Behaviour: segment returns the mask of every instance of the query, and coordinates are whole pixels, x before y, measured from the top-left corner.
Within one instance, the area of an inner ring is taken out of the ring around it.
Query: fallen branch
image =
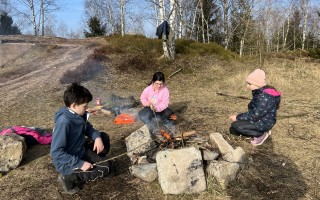
[[[215,93],[221,96],[224,96],[238,98],[242,99],[251,100],[250,98],[243,96],[238,96],[224,93],[220,92]]]
[[[181,71],[181,68],[171,74],[168,78],[170,78],[174,75]]]

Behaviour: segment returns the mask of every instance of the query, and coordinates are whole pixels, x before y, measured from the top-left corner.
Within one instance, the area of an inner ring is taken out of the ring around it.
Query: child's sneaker
[[[267,131],[269,132],[262,133],[264,134],[258,137],[253,137],[252,141],[251,139],[251,144],[255,146],[257,146],[263,144],[263,142],[267,139],[270,134],[271,136],[271,131]]]
[[[74,194],[79,191],[79,187],[76,184],[75,180],[75,176],[73,175],[65,175],[59,174],[58,177],[58,182],[60,182],[65,192],[65,193],[70,194]]]

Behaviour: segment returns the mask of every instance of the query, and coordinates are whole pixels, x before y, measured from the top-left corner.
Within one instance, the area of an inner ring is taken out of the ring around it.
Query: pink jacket
[[[150,100],[153,100],[156,111],[156,112],[160,112],[167,108],[169,104],[169,92],[168,88],[164,85],[158,90],[160,91],[155,91],[153,88],[153,84],[150,85],[144,89],[140,97],[141,102],[143,105],[144,106],[148,106]]]
[[[34,128],[22,126],[12,126],[12,127],[4,129],[5,130],[0,131],[0,136],[3,135],[8,135],[12,133],[15,133],[19,135],[29,135],[33,137],[41,144],[50,144],[52,140],[52,134],[50,133],[46,133],[42,134],[39,132]]]

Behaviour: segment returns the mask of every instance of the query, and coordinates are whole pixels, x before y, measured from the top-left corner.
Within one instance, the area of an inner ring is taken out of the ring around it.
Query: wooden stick
[[[113,113],[111,111],[103,109],[101,109],[101,112],[106,115],[111,115]]]
[[[182,133],[180,137],[187,137],[192,136],[196,134],[196,131],[194,130],[192,131],[190,131]]]
[[[215,93],[222,96],[227,96],[237,98],[251,100],[250,98],[243,96],[237,96],[233,95],[220,92]]]
[[[171,74],[168,78],[170,78],[177,73],[181,71],[181,68]]]
[[[176,140],[178,138],[183,138],[192,136],[196,134],[196,131],[195,130],[191,131],[185,132],[180,135],[175,136]]]

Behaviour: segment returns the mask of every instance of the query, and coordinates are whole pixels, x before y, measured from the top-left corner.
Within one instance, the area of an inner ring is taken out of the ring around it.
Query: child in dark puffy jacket
[[[58,180],[62,185],[66,193],[72,194],[79,191],[79,184],[90,181],[94,181],[98,178],[110,175],[112,171],[110,170],[111,164],[105,160],[110,148],[109,136],[105,133],[95,130],[92,125],[88,122],[89,114],[88,104],[92,99],[92,94],[84,87],[74,82],[64,93],[64,100],[65,106],[56,112],[54,118],[54,127],[50,152],[52,160],[57,172],[59,173]]]
[[[247,88],[251,90],[253,95],[252,99],[248,105],[248,111],[237,115],[233,115],[229,117],[233,122],[231,125],[230,130],[231,134],[252,137],[251,144],[257,146],[255,145],[260,145],[271,135],[271,131],[272,127],[276,124],[276,116],[277,110],[279,106],[281,98],[281,93],[277,91],[274,87],[268,86],[266,83],[266,76],[264,71],[260,69],[256,69],[248,76],[246,80],[247,84]]]

